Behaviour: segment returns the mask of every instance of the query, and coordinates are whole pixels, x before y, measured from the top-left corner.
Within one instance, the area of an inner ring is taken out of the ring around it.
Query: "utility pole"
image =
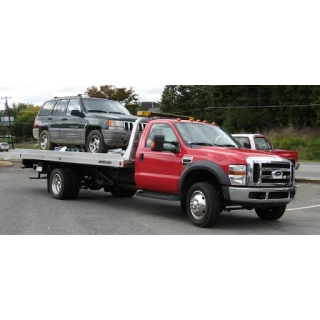
[[[214,87],[212,84],[211,88],[212,86],[212,91],[211,95],[212,101],[212,122],[215,122],[215,106],[214,91]]]
[[[11,99],[11,97],[9,97],[5,96],[5,97],[0,98],[6,100],[5,104],[7,109],[9,121],[9,128],[11,139],[12,147],[14,150],[15,146],[14,148],[14,143],[12,133],[11,122],[9,108],[8,103],[8,99]]]

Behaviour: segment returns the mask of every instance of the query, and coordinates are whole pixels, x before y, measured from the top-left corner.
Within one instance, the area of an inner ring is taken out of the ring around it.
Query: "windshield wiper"
[[[89,112],[103,113],[108,113],[108,112],[101,110],[89,110],[86,112],[91,113]]]
[[[192,142],[187,144],[192,145],[207,146],[227,147],[236,147],[235,145],[227,144],[222,145],[218,144],[214,144],[213,142],[213,144],[201,142]]]
[[[239,148],[237,146],[230,144],[226,144],[222,145],[217,145],[215,146],[226,147],[230,147]]]
[[[111,112],[105,112],[110,114],[114,114],[127,115],[125,113],[117,112],[109,111]]]
[[[187,144],[192,145],[208,146],[216,146],[213,144],[201,142],[192,142]]]

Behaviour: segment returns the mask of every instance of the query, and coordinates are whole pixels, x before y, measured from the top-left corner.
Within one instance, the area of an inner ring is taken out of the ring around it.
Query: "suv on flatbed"
[[[96,153],[102,153],[114,148],[127,148],[133,126],[137,118],[136,116],[132,116],[128,110],[123,106],[119,102],[105,99],[85,97],[80,95],[68,97],[57,97],[44,103],[37,116],[34,122],[33,137],[39,141],[39,146],[41,150],[54,150],[57,145],[85,147],[87,152]]]

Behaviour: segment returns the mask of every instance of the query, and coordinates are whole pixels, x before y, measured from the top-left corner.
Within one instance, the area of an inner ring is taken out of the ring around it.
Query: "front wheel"
[[[260,208],[256,208],[255,210],[260,219],[268,221],[275,221],[281,218],[284,214],[286,210],[286,205],[282,206],[270,207]]]
[[[208,227],[214,224],[217,220],[220,214],[220,201],[218,193],[216,189],[209,183],[205,182],[201,182],[193,185],[189,190],[187,196],[186,203],[187,213],[189,218],[193,224],[199,227],[203,228]]]
[[[89,133],[89,134],[86,141],[86,146],[87,152],[94,153],[102,153],[106,152],[106,148],[102,134],[99,130],[94,130]]]

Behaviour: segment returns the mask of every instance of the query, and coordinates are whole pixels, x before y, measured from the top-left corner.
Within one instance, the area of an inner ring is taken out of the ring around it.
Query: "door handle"
[[[65,118],[62,118],[63,121],[64,119],[64,121],[69,119]]]
[[[139,161],[142,162],[144,161],[144,154],[141,153],[139,157]]]
[[[52,117],[49,117],[48,120],[52,120]]]

